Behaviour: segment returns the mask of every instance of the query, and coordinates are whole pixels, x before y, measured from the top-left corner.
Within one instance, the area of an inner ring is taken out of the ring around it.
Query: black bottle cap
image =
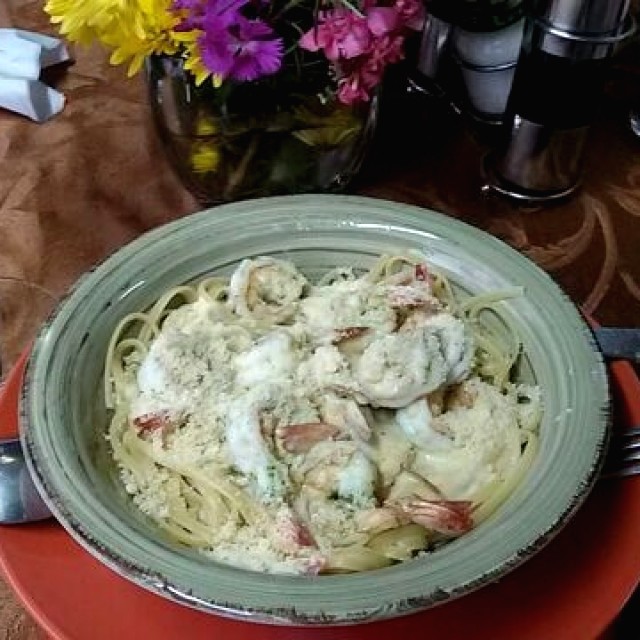
[[[543,21],[554,28],[576,34],[589,35],[599,35],[613,32],[621,26],[629,10],[630,0],[572,0],[532,0],[531,15]]]
[[[480,32],[488,32],[498,30],[512,24],[523,17],[529,8],[530,0],[426,0],[426,7],[428,12],[467,31]]]

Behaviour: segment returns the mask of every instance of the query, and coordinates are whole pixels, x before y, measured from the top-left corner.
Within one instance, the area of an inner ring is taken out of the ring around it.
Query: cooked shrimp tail
[[[458,536],[468,531],[473,527],[472,506],[471,501],[435,500],[410,499],[399,501],[391,506],[396,512],[409,520],[426,528],[450,536]]]
[[[311,422],[281,426],[276,429],[276,435],[282,444],[284,450],[290,453],[298,454],[307,452],[315,445],[325,440],[330,440],[335,438],[340,434],[340,430],[337,426],[324,422]]]

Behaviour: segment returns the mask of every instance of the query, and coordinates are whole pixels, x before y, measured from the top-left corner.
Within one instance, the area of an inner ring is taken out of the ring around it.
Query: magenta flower
[[[401,59],[405,32],[410,25],[419,22],[423,15],[422,0],[358,0],[359,10],[340,3],[327,2],[324,10],[318,12],[316,24],[301,37],[298,43],[301,48],[314,52],[321,51],[333,65],[338,82],[338,96],[341,101],[348,104],[369,100],[375,88],[381,82],[386,66]],[[227,78],[241,82],[254,80],[279,71],[283,63],[285,45],[268,21],[281,18],[285,14],[271,11],[273,0],[172,0],[172,8],[181,18],[177,31],[196,31],[198,48],[204,67],[223,80]]]
[[[243,6],[247,4],[247,0],[173,0],[172,9],[173,10],[181,13],[182,21],[175,27],[175,31],[206,30],[206,25],[207,21],[213,20],[217,21],[225,18],[227,23],[232,22],[239,13]]]
[[[250,20],[242,14],[242,9],[249,4],[249,0],[174,0],[172,9],[183,12],[183,18],[176,31],[202,30],[198,40],[203,65],[215,75],[240,81],[250,81],[276,72],[281,68],[283,52],[283,41],[275,35],[271,27],[259,19]]]
[[[205,11],[205,3],[201,0],[173,0],[171,10],[181,14],[182,20],[174,29],[179,32],[186,32],[194,29],[198,29]]]
[[[234,18],[233,22],[228,23],[228,16],[222,16],[217,22],[212,19],[206,21],[206,29],[198,41],[203,63],[211,72],[224,78],[229,78],[239,81],[251,81],[278,71],[282,65],[283,47],[282,39],[274,37],[273,30],[260,20],[250,20],[238,14]]]

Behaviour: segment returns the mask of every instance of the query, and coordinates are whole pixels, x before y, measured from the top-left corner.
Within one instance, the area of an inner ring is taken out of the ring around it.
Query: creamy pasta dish
[[[366,273],[348,267],[335,269],[316,282],[309,281],[292,263],[267,256],[243,261],[228,279],[212,278],[168,291],[151,309],[125,317],[115,331],[105,361],[106,404],[114,412],[107,437],[124,486],[136,506],[177,542],[196,548],[217,561],[256,571],[301,574],[352,572],[384,567],[424,554],[466,532],[490,515],[516,487],[535,454],[542,405],[538,387],[513,383],[509,377],[522,347],[504,319],[500,337],[479,320],[483,313],[500,316],[501,299],[520,293],[510,290],[457,300],[446,278],[418,259],[384,256]]]

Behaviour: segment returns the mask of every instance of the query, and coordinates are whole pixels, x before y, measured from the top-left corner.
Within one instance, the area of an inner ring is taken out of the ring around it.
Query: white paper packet
[[[64,62],[71,58],[65,45],[60,39],[46,35],[19,29],[0,28],[0,72],[4,75],[12,75],[37,79],[40,74],[41,69]]]
[[[61,111],[65,102],[64,95],[39,80],[41,69],[70,60],[69,52],[62,41],[54,37],[18,29],[0,28],[0,107],[19,113],[37,122],[44,122]]]
[[[63,109],[65,101],[64,95],[58,91],[38,80],[0,75],[0,107],[19,113],[37,122],[44,122],[58,113]]]

